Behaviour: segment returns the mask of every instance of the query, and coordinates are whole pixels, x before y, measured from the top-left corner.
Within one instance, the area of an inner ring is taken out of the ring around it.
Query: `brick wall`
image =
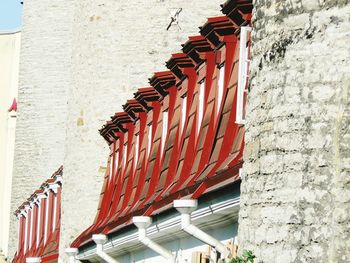
[[[269,1],[255,1],[255,6],[251,74],[251,89],[248,100],[247,112],[245,160],[239,226],[240,249],[252,249],[261,262],[350,262],[350,178],[349,174],[350,122],[350,70],[349,66],[350,54],[348,46],[350,42],[350,1],[319,1],[313,0]]]

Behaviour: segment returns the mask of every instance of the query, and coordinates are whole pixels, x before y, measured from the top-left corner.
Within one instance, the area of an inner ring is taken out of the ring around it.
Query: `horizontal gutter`
[[[206,218],[205,222],[207,223],[210,222],[210,216],[220,215],[222,213],[226,211],[232,215],[238,214],[239,209],[240,197],[236,197],[230,199],[207,206],[199,209],[193,212],[191,216],[191,219],[194,223],[204,221],[200,219]],[[114,252],[120,255],[125,254],[122,251],[139,250],[138,249],[133,249],[128,246],[135,243],[139,243],[138,238],[138,233],[135,228],[135,232],[122,237],[114,237],[109,239],[103,247],[106,252],[113,255],[113,251]],[[157,222],[150,226],[147,231],[147,235],[151,237],[158,237],[162,236],[162,232],[167,232],[163,234],[168,236],[169,232],[174,233],[181,230],[181,217],[179,213],[177,215],[161,222]],[[90,249],[83,252],[78,253],[77,258],[79,260],[88,260],[92,258],[96,257],[96,246]],[[222,218],[226,217],[223,213]],[[117,252],[121,250],[120,254]]]

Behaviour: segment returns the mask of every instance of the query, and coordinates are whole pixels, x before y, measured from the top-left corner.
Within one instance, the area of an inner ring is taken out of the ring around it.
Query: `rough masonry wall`
[[[251,249],[258,258],[258,262],[350,262],[350,168],[349,164],[350,132],[350,69],[349,65],[350,57],[349,47],[350,39],[350,3],[346,0],[338,1],[306,0],[276,1],[255,1],[251,75],[251,88],[248,100],[247,112],[245,160],[239,226],[239,236],[241,252],[245,249]]]
[[[17,220],[13,214],[17,207],[55,171],[63,163],[67,98],[66,92],[70,82],[71,41],[72,15],[71,0],[66,1],[56,0],[37,0],[33,1],[25,1],[24,5],[20,65],[20,70],[18,96],[18,112],[16,132],[15,155],[12,190],[9,256],[12,258],[15,252],[17,244]]]
[[[64,164],[64,184],[62,198],[62,220],[60,246],[60,262],[66,262],[66,256],[63,251],[85,228],[92,224],[96,211],[108,154],[107,145],[98,132],[107,119],[117,111],[121,111],[124,103],[132,97],[137,88],[149,86],[148,78],[152,76],[153,72],[166,70],[164,64],[170,57],[171,53],[179,52],[181,48],[180,44],[184,43],[189,35],[198,35],[198,26],[203,24],[207,17],[220,15],[220,5],[224,0],[203,0],[197,1],[171,0],[99,1],[77,1],[75,8],[73,64],[73,85],[69,92],[66,149]],[[167,31],[172,16],[182,7],[177,19],[178,24],[174,23]]]

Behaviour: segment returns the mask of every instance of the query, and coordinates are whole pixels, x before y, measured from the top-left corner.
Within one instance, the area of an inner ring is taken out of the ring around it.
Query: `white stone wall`
[[[18,113],[15,148],[15,155],[12,190],[10,239],[9,254],[11,258],[15,254],[17,242],[17,220],[12,212],[35,190],[63,163],[67,106],[67,90],[71,82],[70,76],[71,56],[72,24],[73,14],[72,1],[50,0],[24,1],[24,9],[21,47],[18,104]]]
[[[126,100],[133,97],[133,93],[137,88],[148,86],[148,78],[152,76],[153,72],[165,70],[164,62],[170,58],[171,53],[179,52],[181,48],[180,44],[184,43],[190,35],[198,34],[198,28],[206,21],[207,17],[221,15],[220,8],[221,0],[210,1],[160,0],[114,1],[98,0],[100,1],[80,1],[76,3],[74,21],[72,87],[69,92],[66,149],[64,163],[64,182],[62,200],[62,221],[60,251],[60,259],[63,263],[67,259],[63,252],[74,238],[93,222],[96,211],[108,154],[107,145],[97,131],[110,116],[121,109]],[[182,10],[178,18],[178,25],[173,24],[167,32],[166,28],[171,21],[171,17],[180,7]]]
[[[350,130],[350,54],[349,50],[350,36],[350,1],[321,1],[311,0],[269,1],[255,1],[255,10],[253,22],[253,35],[251,77],[251,86],[247,107],[246,141],[244,173],[241,189],[241,205],[239,225],[239,236],[241,253],[244,249],[251,249],[258,258],[257,262],[350,262],[350,168],[349,164]]]
[[[134,90],[139,87],[148,86],[147,79],[156,71],[165,70],[164,64],[172,52],[178,52],[188,36],[198,33],[198,27],[204,23],[207,17],[220,15],[220,5],[224,1],[145,0],[131,1],[80,1],[36,0],[24,2],[19,88],[19,108],[15,152],[14,177],[13,181],[11,210],[14,211],[59,165],[64,164],[64,181],[62,197],[62,221],[61,252],[85,228],[92,223],[95,214],[108,152],[106,144],[98,134],[98,130],[109,116],[114,114],[128,98],[132,98]],[[17,233],[17,221],[12,215],[10,255],[14,255]],[[183,8],[178,18],[178,24],[174,24],[166,31],[172,17],[179,8]]]

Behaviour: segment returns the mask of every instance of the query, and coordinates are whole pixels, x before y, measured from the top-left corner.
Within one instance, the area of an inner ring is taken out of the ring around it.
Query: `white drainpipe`
[[[236,115],[236,123],[239,124],[245,124],[244,115],[244,108],[243,110],[244,104],[244,93],[247,92],[246,87],[248,76],[248,63],[250,62],[248,58],[248,49],[246,45],[247,45],[248,33],[251,32],[252,28],[248,26],[243,26],[242,28],[241,26],[240,39],[240,49],[238,67],[239,65],[238,72],[237,92]]]
[[[152,221],[151,217],[145,216],[137,216],[133,217],[133,222],[136,226],[138,228],[139,238],[140,242],[141,242],[146,246],[159,254],[167,260],[167,262],[175,263],[175,258],[172,252],[161,246],[152,240],[148,237],[147,236],[147,228],[151,225]]]
[[[119,263],[118,261],[113,258],[103,251],[103,245],[106,241],[107,239],[106,235],[101,234],[97,234],[92,236],[93,241],[96,243],[96,252],[99,257],[108,263]]]
[[[27,257],[26,259],[26,263],[40,263],[41,262],[41,258],[39,257]]]
[[[78,248],[67,248],[66,247],[65,252],[69,257],[69,263],[74,263],[76,262],[75,258],[78,253]]]
[[[197,209],[198,204],[197,200],[189,199],[184,199],[180,200],[174,200],[174,207],[180,212],[181,216],[181,226],[184,231],[201,241],[207,244],[212,247],[214,247],[216,251],[220,252],[220,253],[226,260],[230,255],[230,250],[222,243],[218,240],[203,231],[191,223],[191,213]]]

